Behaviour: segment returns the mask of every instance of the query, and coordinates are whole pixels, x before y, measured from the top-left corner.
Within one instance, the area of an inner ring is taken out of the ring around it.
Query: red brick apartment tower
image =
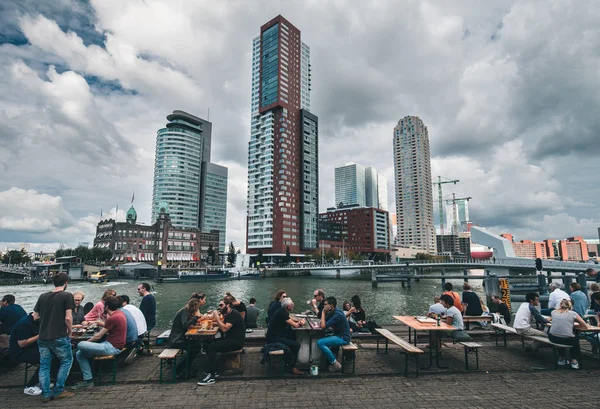
[[[302,42],[300,31],[282,16],[278,16],[261,26],[260,35],[253,40],[251,120],[251,136],[249,144],[246,248],[247,254],[256,254],[260,251],[266,256],[278,257],[285,256],[287,248],[292,255],[300,255],[303,250],[317,249],[318,189],[318,118],[310,113],[310,48]]]

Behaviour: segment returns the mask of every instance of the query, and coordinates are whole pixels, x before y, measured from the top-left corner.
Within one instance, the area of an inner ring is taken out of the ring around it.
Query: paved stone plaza
[[[586,355],[582,358],[583,369],[576,371],[568,369],[553,370],[551,349],[543,349],[537,353],[528,353],[521,346],[521,342],[515,339],[510,340],[508,347],[496,347],[490,334],[478,334],[477,341],[483,344],[480,353],[480,370],[465,371],[463,347],[446,343],[442,361],[449,369],[422,370],[419,379],[404,377],[404,358],[399,349],[391,346],[388,355],[376,354],[374,340],[360,342],[357,354],[356,375],[323,373],[317,377],[296,377],[286,374],[285,379],[268,379],[266,366],[260,365],[259,347],[248,347],[242,358],[243,373],[235,376],[221,376],[215,385],[202,387],[196,385],[196,380],[182,381],[175,384],[159,384],[159,348],[154,348],[155,357],[139,357],[130,365],[119,369],[116,386],[96,386],[79,392],[72,399],[47,403],[47,407],[63,406],[93,408],[116,406],[120,407],[171,408],[177,407],[236,408],[328,407],[333,408],[427,408],[450,405],[461,408],[490,407],[589,407],[597,401],[594,393],[573,393],[595,376],[600,366],[600,361],[590,356],[587,342],[582,342]],[[0,375],[0,392],[2,396],[2,407],[21,408],[40,406],[40,397],[30,397],[22,394],[23,366],[18,366]],[[69,383],[82,379],[74,366]],[[421,364],[427,363],[427,352],[421,360]],[[414,371],[415,367],[411,361],[410,370]],[[469,360],[474,365],[474,356]],[[167,369],[166,378],[171,374]]]

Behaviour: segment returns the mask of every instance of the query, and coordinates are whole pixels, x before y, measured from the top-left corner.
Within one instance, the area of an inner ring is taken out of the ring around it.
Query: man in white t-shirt
[[[513,326],[516,330],[518,334],[528,336],[536,336],[547,337],[547,334],[531,327],[531,323],[532,317],[539,323],[545,326],[548,322],[540,313],[537,308],[539,304],[539,294],[531,292],[526,294],[526,303],[521,304],[515,316]],[[541,343],[537,341],[533,341],[533,350],[536,351],[540,348]]]
[[[141,310],[133,305],[129,304],[130,298],[126,295],[120,295],[119,298],[122,299],[122,308],[130,312],[134,319],[138,330],[138,336],[141,336],[147,332],[147,326],[145,318]]]
[[[434,304],[430,306],[428,312],[428,316],[431,316],[432,314],[439,315],[444,315],[447,311],[440,301],[440,297],[435,295],[434,300]]]
[[[548,304],[548,308],[545,308],[540,311],[542,315],[550,316],[552,311],[560,306],[561,301],[564,299],[570,300],[570,296],[566,292],[561,289],[561,284],[556,282],[552,282],[549,286],[551,292],[549,296]]]

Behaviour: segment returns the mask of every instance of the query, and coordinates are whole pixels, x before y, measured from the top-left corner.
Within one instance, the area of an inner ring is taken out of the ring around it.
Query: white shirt
[[[566,292],[558,288],[553,291],[549,294],[548,308],[552,308],[556,309],[559,308],[560,304],[563,299],[568,299],[569,301],[570,297]]]
[[[515,316],[513,324],[513,328],[520,329],[529,328],[531,320],[531,313],[529,309],[529,303],[525,302],[520,305],[520,306]]]
[[[441,303],[437,303],[432,305],[429,307],[429,313],[434,313],[440,315],[442,315],[446,313],[446,309]]]
[[[143,314],[139,308],[130,304],[128,304],[122,308],[131,313],[136,323],[138,331],[138,336],[144,334],[147,330],[147,324],[145,318]]]

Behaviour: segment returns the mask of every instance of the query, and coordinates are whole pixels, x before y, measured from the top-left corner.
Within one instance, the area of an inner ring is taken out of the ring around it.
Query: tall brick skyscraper
[[[246,248],[247,254],[256,254],[260,251],[266,256],[285,256],[287,247],[293,256],[317,248],[318,190],[318,118],[310,113],[310,93],[311,87],[310,48],[301,41],[301,32],[282,16],[278,16],[260,27],[260,35],[253,40],[251,111],[251,134],[248,157],[247,239]]]

